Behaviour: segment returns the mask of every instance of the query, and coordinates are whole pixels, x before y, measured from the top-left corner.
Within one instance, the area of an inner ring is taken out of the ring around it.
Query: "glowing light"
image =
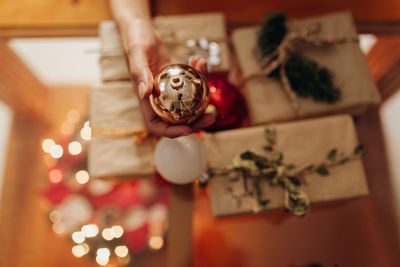
[[[84,243],[81,244],[81,245],[84,249],[85,250],[85,254],[87,254],[88,253],[90,249],[88,244]]]
[[[88,224],[90,225],[86,225],[82,226],[81,230],[85,236],[86,237],[94,237],[98,234],[99,230],[97,226],[98,225],[92,224]]]
[[[107,264],[109,260],[110,252],[108,248],[99,248],[97,251],[96,262],[101,265],[105,265]]]
[[[114,238],[120,238],[122,236],[124,232],[123,228],[119,225],[114,225],[116,226],[112,226],[112,233]]]
[[[53,231],[57,234],[62,235],[65,233],[65,228],[63,224],[59,222],[55,223],[54,223],[52,227]]]
[[[56,144],[55,143],[54,140],[50,139],[47,139],[43,140],[42,144],[42,148],[44,152],[49,153],[50,153],[52,146]]]
[[[72,124],[79,122],[79,121],[81,117],[81,115],[79,111],[75,110],[70,110],[69,112],[68,110],[67,117],[67,121]]]
[[[98,264],[103,266],[108,264],[109,260],[108,258],[102,258],[96,257],[96,261]]]
[[[74,125],[68,122],[63,122],[61,126],[61,133],[65,136],[67,136],[72,135],[75,129]]]
[[[164,243],[164,241],[162,237],[160,236],[152,236],[149,240],[149,245],[152,249],[157,250],[162,248]]]
[[[216,91],[216,88],[213,86],[210,87],[210,92],[213,93],[217,92]]]
[[[91,128],[89,127],[83,127],[81,130],[80,134],[82,138],[82,139],[87,141],[91,139]]]
[[[77,182],[81,184],[84,184],[88,182],[89,180],[89,176],[88,172],[84,170],[81,170],[77,172],[75,176]]]
[[[50,182],[56,184],[56,183],[60,183],[62,181],[63,177],[63,172],[59,169],[53,169],[49,172],[49,176],[48,177]]]
[[[68,147],[69,153],[72,155],[77,155],[82,152],[82,147],[81,143],[77,142],[78,141],[74,141],[70,143]]]
[[[86,128],[90,128],[90,126],[89,121],[85,121],[84,126],[82,127]]]
[[[57,223],[61,221],[62,217],[61,218],[61,213],[59,211],[55,210],[51,211],[49,214],[49,218],[53,223]]]
[[[78,232],[74,232],[72,235],[72,238],[75,243],[79,244],[83,242],[84,242],[85,238],[85,235],[80,231],[76,231]]]
[[[102,236],[105,240],[109,241],[113,239],[114,237],[113,232],[111,228],[105,228],[102,232]]]
[[[117,256],[119,257],[123,257],[127,256],[129,251],[128,252],[128,248],[124,245],[120,245],[122,246],[117,246],[114,251]]]
[[[77,246],[73,246],[72,249],[72,254],[76,257],[81,257],[86,254],[85,251],[84,247],[81,245],[75,245]]]
[[[54,145],[51,147],[50,154],[53,158],[58,158],[62,157],[63,153],[63,148],[59,145]]]

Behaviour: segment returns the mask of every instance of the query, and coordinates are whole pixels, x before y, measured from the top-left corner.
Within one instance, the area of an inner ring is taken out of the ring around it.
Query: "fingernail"
[[[140,82],[138,87],[138,91],[140,99],[143,99],[145,95],[146,91],[146,86],[144,82]]]

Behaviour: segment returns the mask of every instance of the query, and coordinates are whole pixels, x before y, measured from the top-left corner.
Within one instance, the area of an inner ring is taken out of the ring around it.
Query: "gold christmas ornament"
[[[165,121],[172,124],[190,124],[204,113],[209,103],[209,89],[207,80],[202,74],[191,66],[183,64],[173,64],[166,67],[155,77],[154,84],[155,88],[160,92],[160,96],[150,95],[150,102],[153,109],[158,116]]]

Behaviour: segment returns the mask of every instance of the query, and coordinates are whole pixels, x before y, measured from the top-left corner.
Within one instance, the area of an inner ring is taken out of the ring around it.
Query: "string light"
[[[121,257],[125,257],[127,256],[129,251],[128,252],[128,248],[124,245],[119,245],[121,246],[117,246],[114,251],[117,256],[123,258]]]
[[[49,213],[49,218],[53,223],[57,223],[60,222],[62,217],[61,216],[60,212],[56,210],[54,210]]]
[[[69,110],[67,114],[67,121],[72,124],[78,123],[81,117],[81,115],[79,111],[72,109],[74,110]]]
[[[88,172],[84,170],[81,170],[77,172],[75,176],[76,180],[79,184],[84,184],[88,182],[89,180],[89,176]]]
[[[84,247],[81,245],[75,245],[77,246],[73,246],[72,249],[72,254],[76,257],[81,257],[86,254],[85,251]]]
[[[55,223],[54,223],[52,227],[53,231],[57,234],[62,235],[65,233],[65,228],[63,224],[59,222]]]
[[[101,265],[105,265],[107,264],[109,260],[110,252],[108,248],[99,248],[97,251],[96,262]]]
[[[149,244],[150,248],[155,249],[153,250],[158,250],[162,248],[164,243],[164,241],[162,237],[160,236],[152,236],[149,240]]]
[[[63,172],[59,169],[53,169],[49,172],[49,176],[48,177],[50,182],[54,184],[60,183],[62,181],[63,177]]]
[[[83,243],[85,239],[85,235],[80,231],[76,231],[78,232],[74,232],[72,235],[72,238],[74,242],[78,244]]]
[[[84,249],[85,250],[85,254],[87,254],[88,253],[90,249],[88,244],[84,243],[81,244],[81,245]]]
[[[86,121],[84,124],[83,128],[82,128],[80,133],[82,138],[82,139],[87,141],[91,139],[91,127],[89,125],[89,121]]]
[[[77,142],[78,141],[74,141],[70,143],[68,147],[69,153],[72,155],[77,155],[81,153],[82,151],[82,147],[81,143]]]
[[[86,225],[82,226],[81,230],[85,236],[86,237],[94,237],[98,234],[99,230],[97,226],[98,225],[92,224],[88,224],[90,225]]]
[[[124,233],[123,228],[119,225],[114,225],[116,226],[112,226],[113,237],[116,238],[120,238],[123,234]]]
[[[53,145],[50,150],[50,154],[52,157],[58,159],[56,158],[61,158],[63,154],[63,150],[62,146],[58,145]]]
[[[109,241],[113,239],[114,237],[113,232],[111,228],[105,228],[102,232],[102,236],[105,240]]]
[[[42,148],[44,152],[49,153],[50,153],[52,146],[56,144],[55,143],[54,140],[50,139],[47,139],[43,140],[42,144]]]

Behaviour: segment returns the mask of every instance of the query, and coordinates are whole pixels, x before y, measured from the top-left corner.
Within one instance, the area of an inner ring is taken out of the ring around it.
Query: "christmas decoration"
[[[91,128],[87,121],[82,128],[77,129],[77,121],[68,126],[76,130],[72,137],[68,136],[58,139],[45,139],[42,144],[46,161],[49,167],[47,177],[49,184],[42,195],[49,205],[48,215],[54,232],[58,235],[68,237],[71,241],[71,252],[76,257],[82,257],[86,255],[101,265],[112,263],[116,266],[125,266],[137,255],[141,257],[163,248],[165,238],[168,228],[168,200],[169,186],[159,178],[124,182],[118,182],[93,179],[86,170],[86,153],[87,143],[91,138]]]
[[[209,102],[209,90],[206,78],[198,71],[191,66],[182,64],[174,64],[166,67],[155,76],[154,83],[155,90],[158,96],[150,95],[149,100],[154,111],[159,117],[169,123],[176,124],[181,124],[185,123],[189,124],[202,115],[205,111]]]
[[[207,160],[207,156],[205,147],[203,143],[199,138],[192,134],[188,136],[182,136],[175,139],[162,137],[157,144],[154,154],[154,158],[157,171],[168,181],[177,184],[184,184],[193,182],[197,178],[201,177],[206,168]]]
[[[211,170],[209,184],[211,202],[214,215],[218,217],[267,210],[279,209],[283,207],[297,214],[304,214],[309,208],[309,203],[323,202],[364,196],[368,194],[368,190],[361,158],[364,153],[363,147],[358,145],[354,124],[351,117],[347,115],[329,117],[283,123],[268,126],[266,131],[265,126],[253,127],[213,133],[203,134],[203,140],[207,148],[208,160],[208,165]]]
[[[229,129],[236,128],[242,125],[243,121],[246,117],[247,113],[246,104],[244,99],[239,90],[227,80],[228,73],[224,72],[220,72],[218,73],[211,73],[208,77],[207,76],[210,90],[210,106],[214,107],[216,111],[216,122],[210,126],[205,129],[208,131],[216,131]]]
[[[314,117],[324,115],[342,113],[360,114],[370,105],[379,103],[380,99],[379,94],[358,43],[358,37],[350,12],[339,12],[331,14],[298,20],[287,20],[282,13],[271,15],[263,25],[256,27],[246,27],[235,29],[232,34],[232,43],[235,50],[242,75],[243,94],[248,105],[250,124],[257,125],[273,122],[286,121],[307,117]]]

